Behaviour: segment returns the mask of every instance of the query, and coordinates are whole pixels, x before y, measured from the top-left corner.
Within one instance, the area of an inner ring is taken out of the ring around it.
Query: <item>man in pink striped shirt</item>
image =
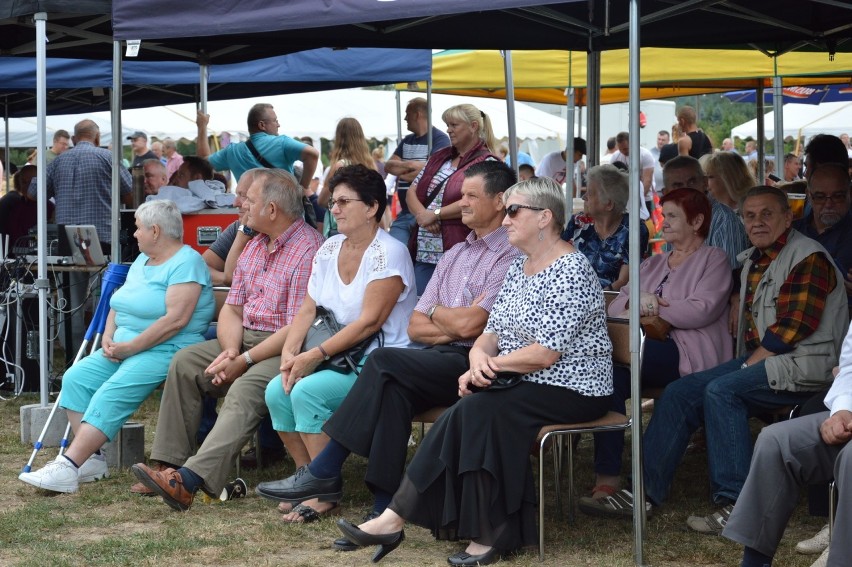
[[[150,468],[143,464],[134,465],[133,470],[141,482],[130,489],[134,493],[160,495],[168,505],[178,510],[186,510],[191,506],[195,491],[199,489],[216,496],[222,491],[232,463],[268,411],[264,399],[266,384],[279,372],[280,355],[289,327],[305,296],[313,258],[322,241],[321,235],[303,221],[301,190],[293,175],[278,169],[259,169],[254,172],[254,178],[242,207],[249,227],[258,233],[246,246],[238,261],[229,295],[218,317],[217,338],[183,349],[175,355],[165,384],[151,458],[156,464]],[[207,394],[225,399],[214,427],[196,453],[196,432],[201,418],[203,397]]]

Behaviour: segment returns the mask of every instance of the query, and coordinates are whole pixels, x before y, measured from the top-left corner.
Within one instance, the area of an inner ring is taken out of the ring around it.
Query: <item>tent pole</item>
[[[516,175],[519,169],[518,158],[518,150],[515,117],[515,106],[512,61],[511,50],[506,50],[502,52],[504,61],[504,77],[506,93],[507,116],[508,128],[508,141],[509,153],[512,165]]]
[[[48,329],[47,297],[49,282],[47,278],[46,257],[47,233],[46,221],[47,217],[46,175],[37,175],[37,268],[38,278],[35,283],[39,296],[38,329],[40,384],[40,406],[47,407],[49,394],[48,375],[47,339],[50,333]],[[36,88],[37,122],[37,167],[39,172],[46,171],[46,154],[44,150],[47,146],[46,115],[46,24],[48,15],[45,11],[34,14],[36,29],[36,67],[37,71]]]
[[[784,163],[783,158],[785,154],[784,149],[783,104],[783,90],[782,77],[775,75],[773,78],[773,99],[774,121],[774,141],[775,169],[776,175],[782,176]]]
[[[397,124],[397,134],[396,147],[402,142],[402,121],[401,98],[400,90],[396,90],[395,96],[396,102]]]
[[[640,108],[639,102],[640,94],[640,0],[630,0],[629,11],[629,123],[630,171],[640,171],[640,128],[639,124]],[[633,516],[634,528],[634,563],[638,566],[643,566],[643,552],[645,520],[645,495],[643,482],[642,453],[642,425],[641,396],[634,394],[631,398],[631,414],[633,418],[631,429],[631,436],[634,512]],[[640,258],[640,200],[644,197],[639,176],[631,174],[628,210],[632,220],[629,238],[629,253],[631,258]],[[640,378],[640,349],[639,302],[631,301],[629,309],[630,332],[631,378],[631,391],[637,394],[641,391]],[[629,282],[631,297],[640,297],[639,262],[629,262]],[[597,148],[597,142],[592,146]]]
[[[587,118],[586,136],[587,146],[587,167],[599,164],[599,158],[600,96],[600,51],[591,51],[587,57],[587,83],[586,96]]]
[[[579,197],[579,194],[575,195],[575,178],[574,155],[575,151],[574,144],[575,120],[575,90],[572,86],[566,90],[567,94],[566,116],[567,128],[566,156],[565,160],[566,164],[566,181],[565,194],[567,206],[567,210],[573,211],[573,197]],[[579,193],[579,187],[576,192]]]
[[[755,180],[757,184],[762,185],[765,183],[766,174],[765,167],[765,123],[764,90],[763,81],[759,78],[756,91],[757,137],[758,180]]]
[[[112,177],[111,238],[111,250],[110,259],[112,263],[120,264],[122,259],[121,243],[119,238],[120,222],[120,168],[122,167],[121,158],[123,143],[121,113],[122,81],[122,66],[121,41],[113,41],[113,84],[110,98],[111,110],[112,145],[113,160]]]
[[[208,90],[209,68],[209,64],[204,63],[199,66],[200,104],[200,111],[207,114],[208,98]]]
[[[431,77],[427,82],[427,106],[428,118],[427,141],[427,155],[431,155],[433,145],[432,132],[432,82]]]
[[[4,169],[6,192],[10,191],[10,174],[9,170],[10,158],[9,122],[9,100],[8,95],[5,98],[4,111],[5,133],[4,154],[5,158]]]

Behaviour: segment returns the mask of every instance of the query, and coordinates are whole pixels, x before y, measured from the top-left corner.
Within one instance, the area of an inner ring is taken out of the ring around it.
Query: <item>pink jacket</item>
[[[660,307],[660,316],[672,325],[671,337],[677,345],[680,357],[679,370],[681,376],[714,367],[733,358],[733,338],[728,331],[729,299],[732,286],[732,275],[726,254],[721,249],[704,245],[695,252],[675,270],[668,266],[669,253],[654,255],[640,264],[640,288],[643,292],[654,293],[664,278],[669,275],[662,291],[662,296],[670,305]],[[629,297],[629,285],[625,285],[608,309],[611,316],[621,316],[626,309]]]

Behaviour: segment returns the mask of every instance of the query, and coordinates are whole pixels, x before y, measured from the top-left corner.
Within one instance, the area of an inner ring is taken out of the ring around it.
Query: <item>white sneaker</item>
[[[78,477],[78,470],[64,457],[60,456],[46,465],[40,470],[33,472],[23,472],[18,476],[19,480],[32,485],[36,487],[56,492],[67,493],[72,493],[77,492],[79,484]]]
[[[109,477],[109,469],[104,455],[94,454],[81,465],[78,470],[78,483],[87,483],[94,482],[100,479]]]
[[[811,538],[798,542],[795,549],[798,553],[805,554],[817,554],[822,552],[829,546],[829,525],[825,524],[818,533]]]
[[[829,550],[830,549],[826,548],[819,557],[812,565],[811,567],[826,567],[827,565],[829,554]]]

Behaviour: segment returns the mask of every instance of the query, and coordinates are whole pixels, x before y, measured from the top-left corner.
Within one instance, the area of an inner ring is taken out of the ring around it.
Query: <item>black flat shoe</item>
[[[291,476],[282,480],[263,482],[259,483],[256,488],[256,493],[262,497],[278,501],[297,503],[315,498],[322,502],[339,502],[342,498],[342,488],[343,480],[341,476],[325,479],[316,478],[306,466],[302,466]]]
[[[337,526],[348,541],[355,545],[363,547],[373,545],[379,546],[371,560],[376,563],[389,553],[398,547],[405,538],[404,530],[395,533],[374,535],[363,531],[353,524],[344,519],[337,520]]]
[[[478,555],[472,555],[463,551],[448,557],[447,561],[449,565],[456,567],[474,567],[488,565],[495,563],[501,559],[502,555],[498,549],[492,547],[489,551]]]

